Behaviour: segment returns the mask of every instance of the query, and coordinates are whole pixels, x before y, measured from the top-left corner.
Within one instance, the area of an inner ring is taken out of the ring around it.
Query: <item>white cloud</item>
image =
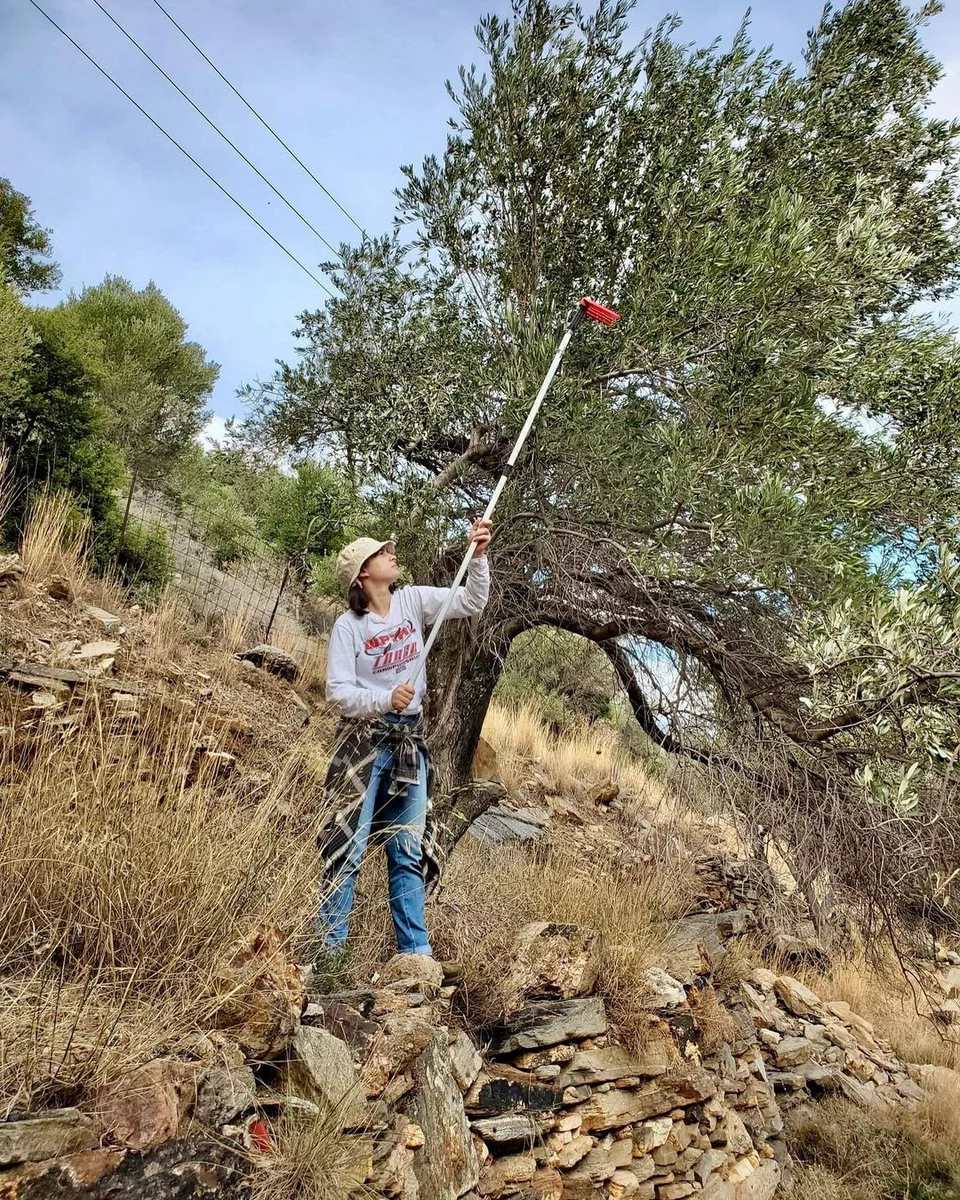
[[[217,442],[222,442],[226,435],[226,420],[223,416],[213,415],[197,436],[196,441],[206,450],[212,450]]]

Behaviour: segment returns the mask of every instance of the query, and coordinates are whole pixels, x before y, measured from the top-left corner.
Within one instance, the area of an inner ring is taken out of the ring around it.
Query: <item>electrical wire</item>
[[[194,110],[256,174],[320,241],[329,250],[342,260],[342,255],[314,226],[302,212],[280,191],[229,137],[171,77],[99,0],[92,0],[96,6],[140,53],[164,78]]]
[[[209,180],[289,258],[323,290],[332,299],[336,299],[335,293],[320,279],[273,234],[205,168],[153,117],[81,46],[34,0],[29,0],[30,4],[63,36],[162,134]]]
[[[362,226],[319,179],[229,79],[224,74],[183,28],[159,0],[153,2],[193,48],[206,62],[257,119],[343,214],[366,237],[366,231]]]

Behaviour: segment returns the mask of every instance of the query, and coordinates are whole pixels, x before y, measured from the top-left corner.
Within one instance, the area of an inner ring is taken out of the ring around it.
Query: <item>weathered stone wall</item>
[[[784,1138],[784,1113],[829,1093],[864,1106],[912,1105],[922,1098],[925,1072],[899,1061],[867,1022],[841,1003],[826,1001],[796,979],[759,968],[723,993],[712,987],[712,963],[751,923],[741,912],[680,922],[668,966],[647,971],[648,1025],[638,1049],[619,1044],[602,998],[593,993],[602,946],[595,930],[538,923],[522,930],[503,989],[513,1008],[500,1024],[469,1032],[459,1026],[440,967],[430,960],[399,957],[386,966],[376,987],[333,995],[304,995],[267,940],[268,960],[249,996],[249,1020],[204,1040],[194,1059],[157,1059],[105,1091],[95,1115],[68,1110],[0,1124],[0,1200],[33,1200],[55,1186],[58,1195],[94,1199],[108,1195],[239,1196],[248,1169],[243,1150],[271,1151],[271,1123],[285,1103],[312,1114],[332,1110],[362,1148],[355,1181],[366,1193],[405,1200],[622,1200],[684,1200],[769,1200],[790,1174],[790,1154]],[[201,1148],[216,1144],[222,1148],[200,1171]]]

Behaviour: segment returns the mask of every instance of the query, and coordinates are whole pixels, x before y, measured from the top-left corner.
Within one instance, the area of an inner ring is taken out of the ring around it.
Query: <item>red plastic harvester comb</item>
[[[604,325],[609,326],[615,323],[620,317],[619,313],[598,303],[590,298],[584,297],[579,301],[579,306],[586,316]]]

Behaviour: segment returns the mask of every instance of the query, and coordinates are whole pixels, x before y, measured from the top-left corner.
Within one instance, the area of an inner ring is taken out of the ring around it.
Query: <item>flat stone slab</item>
[[[610,1082],[629,1077],[644,1077],[661,1075],[668,1071],[673,1064],[676,1055],[670,1055],[665,1042],[662,1052],[643,1061],[633,1056],[619,1046],[609,1046],[597,1049],[578,1051],[564,1067],[555,1082],[557,1086],[563,1087]]]
[[[9,1166],[20,1163],[41,1161],[96,1147],[99,1143],[99,1134],[94,1122],[74,1107],[48,1111],[18,1120],[0,1121],[0,1166]]]
[[[505,1114],[489,1118],[485,1118],[471,1122],[471,1130],[481,1138],[485,1143],[502,1148],[534,1144],[540,1135],[540,1126],[532,1116],[526,1113],[518,1114]]]
[[[515,841],[524,841],[535,840],[542,836],[550,818],[548,813],[533,809],[512,810],[497,806],[493,806],[480,815],[469,827],[468,833],[487,846],[495,846]]]
[[[600,1036],[607,1032],[608,1024],[604,1003],[598,996],[575,999],[537,1002],[526,1006],[504,1023],[488,1027],[483,1032],[484,1039],[489,1041],[489,1053],[494,1056],[506,1056],[520,1051],[540,1049],[566,1042]]]
[[[506,1113],[529,1112],[554,1112],[564,1106],[564,1091],[524,1073],[506,1068],[496,1068],[498,1075],[481,1074],[465,1101],[466,1107],[472,1117],[499,1116]]]
[[[594,1095],[576,1110],[582,1118],[582,1133],[604,1132],[666,1114],[674,1109],[687,1107],[715,1095],[717,1085],[705,1071],[692,1070],[685,1073],[664,1077],[632,1092],[617,1090]]]

